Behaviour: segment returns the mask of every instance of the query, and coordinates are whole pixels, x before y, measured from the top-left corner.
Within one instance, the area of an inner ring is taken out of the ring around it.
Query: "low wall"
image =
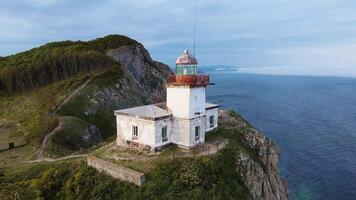
[[[115,178],[125,181],[133,183],[139,186],[142,186],[145,180],[145,174],[131,169],[116,165],[112,163],[96,157],[94,156],[88,156],[87,158],[87,162],[88,166],[90,166],[102,172],[104,172]]]

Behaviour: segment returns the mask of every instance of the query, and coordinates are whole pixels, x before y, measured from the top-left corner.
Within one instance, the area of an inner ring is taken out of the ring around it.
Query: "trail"
[[[55,113],[64,105],[73,97],[83,89],[92,79],[93,78],[89,78],[89,79],[85,81],[82,85],[77,88],[72,92],[58,105],[53,113]]]
[[[44,159],[44,155],[45,149],[47,145],[48,141],[50,138],[52,136],[58,131],[62,128],[62,122],[59,122],[56,128],[51,131],[51,132],[46,135],[45,136],[43,140],[42,141],[40,148],[36,151],[35,156],[36,154],[35,160],[42,160]]]
[[[71,159],[83,157],[85,157],[88,155],[86,154],[81,154],[77,155],[71,155],[58,158],[55,159],[49,158],[36,159],[34,160],[26,161],[26,163],[31,163],[46,162],[53,162],[66,160]]]
[[[54,161],[61,159],[62,158],[55,159],[45,158],[45,155],[44,155],[46,147],[50,138],[58,132],[62,127],[63,123],[61,122],[59,122],[56,128],[55,127],[52,131],[45,135],[44,139],[42,140],[40,148],[35,152],[35,160],[30,161],[32,162],[49,161],[53,160]],[[87,80],[81,85],[73,91],[57,106],[55,110],[55,111],[51,114],[56,115],[55,113],[64,105],[73,97],[81,91],[92,79],[93,78],[90,78]],[[67,157],[63,157],[64,159],[69,158],[71,157],[69,156],[65,156]]]

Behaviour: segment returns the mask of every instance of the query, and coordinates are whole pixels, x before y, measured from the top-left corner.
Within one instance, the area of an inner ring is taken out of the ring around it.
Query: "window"
[[[138,127],[136,126],[132,126],[132,131],[133,139],[137,139],[138,135]]]
[[[200,128],[201,127],[197,126],[195,128],[195,139],[196,141],[200,139]]]
[[[214,126],[214,116],[210,116],[209,119],[210,128],[213,128]]]
[[[168,141],[167,132],[167,126],[165,126],[163,127],[162,128],[161,134],[162,138],[162,142],[164,142]]]

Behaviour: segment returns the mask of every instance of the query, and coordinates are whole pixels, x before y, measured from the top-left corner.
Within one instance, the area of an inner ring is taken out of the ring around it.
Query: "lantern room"
[[[197,73],[197,67],[198,63],[195,57],[191,54],[190,54],[188,50],[185,50],[183,54],[177,59],[176,64],[176,75],[196,75]]]
[[[197,66],[198,66],[198,62],[196,58],[191,54],[190,54],[188,50],[185,50],[183,54],[177,59],[176,64],[176,74],[174,75],[170,75],[168,78],[168,82],[167,80],[168,85],[182,86],[183,85],[193,87],[206,87],[209,83],[209,76],[207,75],[198,75]]]

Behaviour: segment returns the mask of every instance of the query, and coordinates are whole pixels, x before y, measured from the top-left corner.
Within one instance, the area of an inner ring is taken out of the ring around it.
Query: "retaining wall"
[[[115,178],[125,181],[133,183],[139,186],[142,186],[145,180],[145,176],[144,173],[143,173],[130,169],[117,165],[94,156],[88,156],[87,158],[87,162],[88,166],[90,166],[102,172],[104,172],[110,175]]]

